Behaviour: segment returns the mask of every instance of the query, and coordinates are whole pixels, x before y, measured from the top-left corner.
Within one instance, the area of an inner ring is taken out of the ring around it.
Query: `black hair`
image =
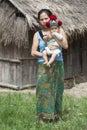
[[[52,13],[49,9],[41,9],[38,13],[38,19],[40,19],[40,15],[45,12],[49,17],[53,14]]]

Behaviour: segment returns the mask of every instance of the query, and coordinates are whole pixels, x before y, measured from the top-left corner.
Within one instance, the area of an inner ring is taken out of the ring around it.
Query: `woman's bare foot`
[[[42,118],[40,118],[39,121],[40,124],[43,124],[44,122]]]

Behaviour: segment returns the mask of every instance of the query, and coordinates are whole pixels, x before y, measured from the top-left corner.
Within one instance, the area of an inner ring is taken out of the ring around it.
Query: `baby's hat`
[[[57,26],[58,28],[58,24],[55,20],[51,20],[50,23],[50,27],[53,26]]]
[[[48,28],[52,26],[57,26],[58,27],[62,25],[62,21],[58,20],[60,21],[57,21],[57,16],[56,15],[52,15],[51,14],[50,19],[47,23],[46,21],[46,27],[48,27]]]

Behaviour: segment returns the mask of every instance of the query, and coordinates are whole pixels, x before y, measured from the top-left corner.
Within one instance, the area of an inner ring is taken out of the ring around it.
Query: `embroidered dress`
[[[64,72],[63,61],[62,56],[61,59],[60,57],[58,61],[58,57],[55,61],[50,67],[47,67],[47,66],[43,64],[43,59],[39,58],[38,59],[38,65],[37,78],[36,95],[37,104],[36,105],[36,110],[38,117],[40,117],[48,119],[53,119],[57,116],[61,116],[62,114],[62,99],[64,87]],[[43,39],[40,38],[39,33],[38,36],[38,40],[41,40],[42,42],[39,43],[42,44],[42,47],[40,46],[41,47],[42,49],[43,48],[43,44],[41,43],[43,43]],[[41,52],[41,48],[40,50]],[[45,49],[45,46],[44,47]]]

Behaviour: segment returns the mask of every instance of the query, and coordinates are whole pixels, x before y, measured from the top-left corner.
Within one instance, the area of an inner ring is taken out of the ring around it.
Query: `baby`
[[[45,50],[43,52],[44,64],[46,64],[49,68],[50,66],[54,61],[56,57],[60,55],[61,51],[58,47],[59,47],[59,45],[55,39],[53,38],[51,39],[45,43],[46,45]],[[57,24],[56,19],[54,20],[51,19],[50,21],[46,23],[46,26],[49,27],[50,31],[50,35],[57,38],[57,39],[61,41],[63,38],[62,34],[60,33],[59,32],[59,26],[63,25],[62,24],[61,20],[60,22],[59,20]],[[48,37],[50,36],[45,36],[43,37],[44,41],[48,38],[46,37]],[[51,56],[49,60],[48,62],[48,56]]]

